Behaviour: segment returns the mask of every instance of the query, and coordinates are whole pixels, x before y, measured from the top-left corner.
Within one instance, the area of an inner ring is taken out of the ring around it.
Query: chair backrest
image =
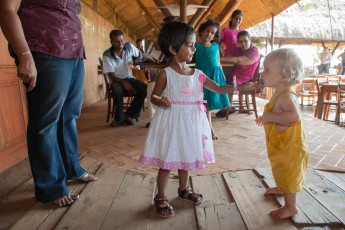
[[[321,90],[320,89],[320,84],[323,83],[328,83],[328,78],[316,78],[316,85],[315,83],[317,91],[319,94]]]
[[[262,63],[262,61],[263,57],[265,56],[260,54],[260,56],[258,64],[255,70],[253,79],[251,81],[253,82],[262,83],[264,82],[259,82],[263,80],[260,77],[261,73],[260,72],[260,67]]]
[[[309,93],[314,94],[314,93],[316,89],[316,80],[312,78],[305,78],[301,80],[300,84],[298,84],[296,92],[299,93]]]
[[[339,83],[340,79],[341,78],[335,77],[329,77],[328,80],[329,83]]]
[[[107,74],[103,74],[104,79],[106,88],[106,91],[107,97],[111,96],[111,86],[109,76]]]
[[[345,83],[339,83],[338,88],[338,92],[339,104],[339,108],[343,109],[341,110],[345,109]]]

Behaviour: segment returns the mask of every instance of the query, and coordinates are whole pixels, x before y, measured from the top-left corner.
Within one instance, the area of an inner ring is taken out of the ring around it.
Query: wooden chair
[[[311,106],[311,110],[313,110],[313,107],[316,94],[316,80],[312,78],[304,78],[306,79],[302,79],[301,83],[297,86],[296,91],[297,94],[301,101],[301,105],[302,109],[305,104],[304,105],[304,101],[306,98],[308,103],[305,105]]]
[[[322,85],[321,84],[320,89],[321,91],[319,97],[320,105],[318,113],[318,118],[321,119],[329,121],[328,118],[330,107],[331,106],[335,106],[337,111],[338,109],[338,100],[333,100],[332,94],[338,94],[338,84],[327,84],[329,83]],[[336,122],[338,118],[336,117],[334,121]]]
[[[345,83],[339,83],[338,88],[338,108],[336,112],[336,119],[335,123],[338,125],[340,124],[340,120],[342,112],[343,113],[345,113]],[[343,126],[344,125],[344,121],[343,120],[342,124],[343,122]]]
[[[107,74],[103,74],[104,79],[106,88],[106,96],[108,103],[107,110],[107,114],[106,123],[108,123],[111,115],[113,118],[115,114],[115,105],[112,92],[111,83],[111,82],[108,75]],[[124,103],[124,107],[129,107],[133,98],[133,97],[127,94],[126,93],[124,97],[128,100]]]
[[[322,114],[321,101],[321,88],[320,84],[327,83],[328,83],[328,79],[326,78],[316,78],[315,81],[315,85],[317,96],[317,101],[315,110],[314,115],[315,119],[316,118],[320,118],[321,120],[321,114],[320,117],[319,117],[319,113],[320,109]]]
[[[238,111],[241,113],[246,113],[251,114],[251,112],[254,112],[257,119],[258,117],[256,101],[256,94],[261,93],[261,90],[254,90],[246,93],[240,93],[238,94],[239,102],[236,102],[234,103],[238,105],[234,107],[239,107]],[[260,68],[261,62],[263,55],[261,55],[259,61],[258,65],[256,68],[253,79],[252,78],[251,82],[260,83],[261,85],[260,70],[259,72]],[[228,111],[230,110],[227,110],[227,113],[226,120],[228,120]],[[251,104],[249,101],[249,96],[251,99]],[[250,108],[250,105],[254,106],[252,107],[254,108]],[[244,105],[243,102],[243,96],[244,98]]]

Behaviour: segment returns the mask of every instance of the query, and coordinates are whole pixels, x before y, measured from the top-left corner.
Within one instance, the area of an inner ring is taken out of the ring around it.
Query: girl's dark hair
[[[240,31],[237,35],[237,40],[239,40],[239,38],[243,36],[247,36],[250,41],[251,39],[249,32],[245,30],[242,31]]]
[[[238,9],[236,10],[232,13],[231,18],[229,22],[229,29],[232,25],[232,20],[235,16],[239,15],[243,16],[243,12],[240,10]]]
[[[188,37],[193,34],[194,34],[194,30],[192,26],[188,25],[188,24],[177,21],[171,21],[163,24],[162,28],[159,33],[158,40],[158,44],[159,46],[166,58],[169,58],[173,56],[173,55],[169,50],[170,45],[174,51],[178,52],[182,45],[187,42]]]
[[[220,37],[220,25],[218,21],[212,19],[208,19],[208,20],[200,25],[198,32],[199,37],[201,37],[203,32],[204,32],[204,31],[208,26],[212,26],[216,27],[217,30],[214,36],[214,37],[213,41],[218,42],[218,41]]]

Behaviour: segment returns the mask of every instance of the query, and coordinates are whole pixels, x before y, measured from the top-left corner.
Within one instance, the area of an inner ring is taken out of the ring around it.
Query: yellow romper
[[[280,132],[276,129],[276,125],[273,123],[269,123],[264,125],[266,136],[266,143],[268,155],[270,160],[273,174],[278,190],[283,193],[296,193],[302,189],[304,181],[305,172],[307,167],[308,157],[308,148],[301,121],[300,119],[299,121],[287,128],[284,132]],[[293,89],[287,88],[280,93],[267,104],[265,106],[264,112],[270,111],[274,106],[281,95],[287,93],[295,93]]]

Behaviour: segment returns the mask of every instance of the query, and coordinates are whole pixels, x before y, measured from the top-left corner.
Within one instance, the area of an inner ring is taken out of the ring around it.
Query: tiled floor
[[[144,126],[149,120],[147,111],[144,111],[138,122],[133,126],[124,126],[113,128],[105,122],[106,118],[106,102],[102,101],[84,109],[80,119],[78,119],[79,139],[80,152],[85,155],[92,157],[106,164],[119,166],[122,168],[129,169],[134,171],[156,175],[157,171],[153,168],[149,168],[138,163],[139,156],[144,142],[147,130]],[[266,151],[264,132],[263,128],[256,126],[254,114],[250,115],[237,113],[231,115],[228,120],[216,118],[213,119],[214,127],[220,140],[214,141],[214,146],[216,157],[216,164],[206,165],[206,169],[195,171],[190,175],[204,175],[236,170],[251,169],[258,167],[270,167]],[[308,106],[303,111],[303,120],[306,134],[310,150],[309,167],[332,170],[345,171],[345,128],[337,126],[332,122],[322,121],[313,117],[312,112]],[[262,109],[266,101],[258,98],[259,107]],[[261,114],[262,110],[258,112]]]

